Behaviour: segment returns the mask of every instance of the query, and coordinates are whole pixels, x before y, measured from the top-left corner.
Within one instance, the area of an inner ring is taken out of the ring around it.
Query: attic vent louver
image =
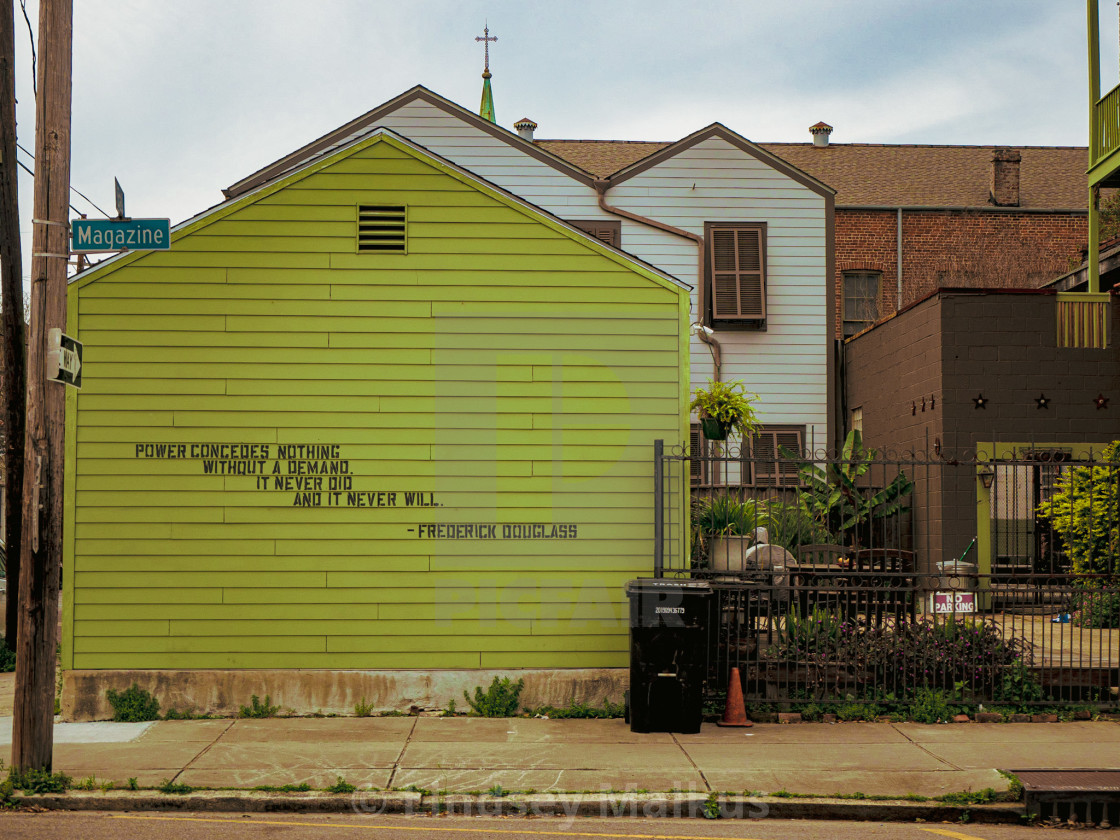
[[[406,253],[406,210],[405,206],[373,205],[358,205],[357,252]]]

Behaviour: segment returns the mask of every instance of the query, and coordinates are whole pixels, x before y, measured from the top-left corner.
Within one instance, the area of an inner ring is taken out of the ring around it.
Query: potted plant
[[[760,524],[758,508],[754,499],[741,501],[726,493],[702,501],[693,514],[694,531],[701,539],[706,550],[707,567],[715,571],[741,571],[745,568],[743,556],[752,543],[756,527]]]
[[[741,381],[721,382],[710,380],[707,388],[697,388],[688,410],[698,412],[705,438],[712,440],[726,440],[730,432],[737,431],[744,442],[757,431],[759,425],[752,403],[758,399],[757,395],[747,392]]]

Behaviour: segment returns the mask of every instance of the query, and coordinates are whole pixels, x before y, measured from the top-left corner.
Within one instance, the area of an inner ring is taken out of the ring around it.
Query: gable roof
[[[422,101],[459,118],[479,129],[518,148],[528,154],[591,187],[594,178],[591,174],[512,132],[499,126],[421,86],[417,85],[404,93],[311,142],[231,185],[222,191],[227,198],[234,198],[273,180],[323,155],[327,155],[359,138],[385,116],[414,101]]]
[[[613,185],[622,182],[713,137],[721,139],[730,145],[757,159],[818,194],[830,197],[835,193],[834,189],[774,154],[718,123],[714,123],[679,140],[665,146],[613,173],[607,179]]]
[[[434,166],[444,173],[527,215],[537,216],[539,221],[583,243],[618,263],[624,263],[633,270],[660,285],[690,291],[691,285],[633,255],[623,251],[524,199],[383,126],[379,126],[351,139],[348,143],[308,157],[302,163],[289,168],[285,173],[212,207],[172,228],[172,243],[229,215],[242,207],[319,171],[340,159],[378,142],[385,142]],[[69,284],[84,285],[107,273],[153,253],[146,251],[123,251],[67,279]]]
[[[991,159],[995,146],[951,146],[863,144],[831,144],[821,148],[810,143],[751,143],[836,190],[836,206],[947,207],[988,207]],[[1015,147],[1021,152],[1020,177],[1020,206],[1014,209],[1087,211],[1087,195],[1084,173],[1088,162],[1086,147],[1027,147]],[[602,178],[611,178],[676,144],[620,141],[564,140],[542,139],[536,145]]]
[[[661,143],[606,141],[530,141],[434,93],[419,84],[408,91],[260,169],[223,190],[225,197],[234,198],[284,175],[314,159],[331,153],[365,134],[387,115],[414,101],[423,101],[451,115],[549,165],[588,187],[593,187],[596,179],[611,175],[612,182],[617,183],[663,160],[713,136],[717,136],[822,195],[831,195],[834,191],[826,184],[758,144],[753,143],[717,122],[678,141]],[[548,144],[558,144],[563,147],[562,152],[553,150]],[[643,167],[630,169],[632,165],[640,161]]]

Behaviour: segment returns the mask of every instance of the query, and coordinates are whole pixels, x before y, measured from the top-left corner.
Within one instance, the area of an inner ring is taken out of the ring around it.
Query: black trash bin
[[[630,607],[630,684],[628,714],[632,732],[699,733],[702,720],[702,695],[706,664],[705,650],[712,594],[711,586],[703,581],[655,579],[637,579],[626,584]]]

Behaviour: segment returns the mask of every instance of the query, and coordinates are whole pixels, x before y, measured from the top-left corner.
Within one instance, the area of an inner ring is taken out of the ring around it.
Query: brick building
[[[1083,180],[1088,151],[1083,147],[1020,147],[853,144],[828,144],[830,128],[822,123],[812,127],[814,142],[757,144],[837,191],[835,219],[835,336],[850,336],[940,287],[999,288],[1040,287],[1076,266],[1087,238],[1087,194]],[[539,146],[602,178],[664,148],[664,143],[600,141],[537,140]]]

